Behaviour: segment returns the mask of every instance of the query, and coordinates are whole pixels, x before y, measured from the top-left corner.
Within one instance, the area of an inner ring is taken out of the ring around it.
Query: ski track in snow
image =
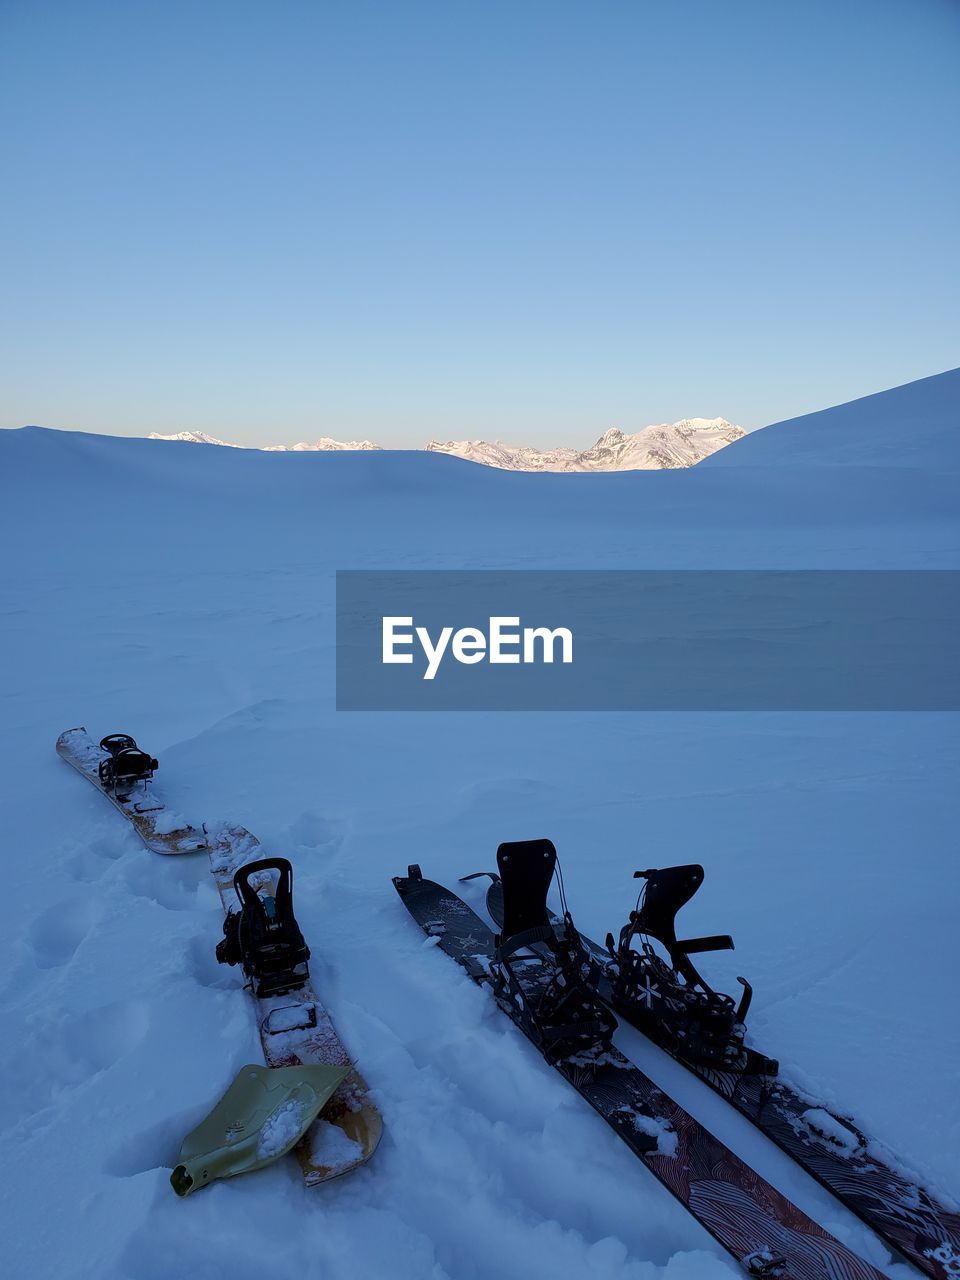
[[[684,933],[732,932],[738,951],[709,958],[711,977],[728,990],[742,971],[756,986],[750,1033],[813,1096],[853,1113],[870,1134],[955,1195],[960,1191],[960,1030],[952,1017],[957,970],[957,717],[929,715],[337,716],[333,708],[333,570],[339,567],[957,566],[956,459],[937,432],[960,402],[960,378],[914,387],[909,434],[898,434],[899,459],[859,471],[844,462],[775,467],[771,441],[734,443],[718,466],[634,476],[520,477],[426,455],[268,455],[33,431],[0,433],[0,537],[21,549],[0,586],[7,728],[2,749],[8,890],[0,901],[2,1126],[6,1158],[0,1223],[11,1273],[44,1279],[157,1280],[176,1274],[424,1280],[526,1280],[531,1273],[591,1280],[721,1280],[740,1272],[450,961],[423,942],[389,884],[413,860],[440,881],[492,866],[498,841],[548,835],[557,844],[576,921],[594,937],[620,926],[632,904],[634,868],[696,859],[706,865],[706,883],[683,915]],[[163,792],[190,823],[238,821],[294,864],[297,914],[313,951],[313,980],[384,1112],[384,1141],[365,1169],[308,1192],[293,1158],[179,1201],[167,1184],[181,1138],[209,1111],[242,1064],[261,1060],[256,1025],[236,973],[215,963],[222,914],[206,856],[152,857],[123,818],[53,754],[58,731],[85,722],[93,734],[128,730],[159,759]],[[916,1275],[690,1075],[627,1029],[618,1042],[659,1084],[810,1214],[893,1278]],[[886,422],[875,406],[837,420],[869,450]],[[123,540],[106,564],[98,551],[126,524],[148,533],[149,554]],[[926,420],[938,441],[935,474],[923,440]]]

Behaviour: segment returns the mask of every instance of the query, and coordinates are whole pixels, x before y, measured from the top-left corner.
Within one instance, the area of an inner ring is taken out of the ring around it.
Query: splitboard
[[[716,1091],[890,1245],[933,1280],[956,1280],[960,1275],[960,1214],[948,1210],[915,1180],[886,1158],[877,1144],[868,1139],[850,1118],[830,1111],[823,1103],[800,1093],[780,1077],[749,1075],[706,1067],[676,1055],[671,1055]],[[503,923],[503,896],[501,880],[493,873],[486,873],[491,879],[486,898],[487,910],[498,928]],[[581,933],[582,942],[606,975],[612,962],[609,952]],[[614,1001],[610,977],[603,976],[597,986],[598,995],[628,1022],[629,1014]],[[549,919],[558,930],[563,922],[552,912]]]
[[[379,1143],[382,1127],[381,1115],[370,1098],[367,1085],[351,1059],[309,978],[305,986],[285,994],[262,998],[254,997],[264,1057],[270,1067],[323,1064],[351,1068],[299,1145],[295,1149],[308,1187],[339,1177],[367,1161]],[[225,913],[240,906],[234,886],[234,873],[246,864],[260,860],[263,852],[256,838],[242,826],[225,824],[206,833],[209,846],[211,868]],[[273,884],[265,872],[263,884],[254,886],[271,892]]]
[[[383,1127],[380,1115],[370,1098],[367,1085],[354,1066],[314,988],[308,984],[286,995],[255,1000],[264,1055],[268,1066],[325,1065],[349,1067],[349,1072],[296,1149],[306,1185],[316,1185],[341,1175],[364,1163],[376,1148]],[[157,853],[169,855],[206,851],[225,912],[238,905],[232,876],[243,864],[260,859],[261,850],[256,838],[242,827],[227,824],[210,833],[184,824],[164,804],[150,783],[138,783],[124,796],[101,784],[100,765],[111,756],[80,727],[61,733],[56,748],[59,755],[81,773],[132,823],[148,848]]]
[[[109,759],[109,753],[90,737],[83,726],[61,733],[56,745],[57,754],[85,777],[130,821],[148,848],[161,855],[179,855],[206,850],[206,840],[203,832],[183,823],[180,817],[167,808],[152,784],[138,783],[128,794],[122,795],[102,785],[100,778],[100,764]]]
[[[744,1268],[748,1275],[788,1280],[883,1280],[882,1273],[844,1247],[707,1131],[616,1049],[581,1051],[552,1064],[676,1198]],[[418,867],[411,867],[407,876],[393,879],[401,900],[422,929],[479,984],[490,985],[495,952],[495,935],[467,904],[440,884],[422,878]],[[521,983],[544,981],[548,967],[540,961],[530,964],[527,976],[521,959],[511,961]],[[538,993],[531,988],[534,1003]]]

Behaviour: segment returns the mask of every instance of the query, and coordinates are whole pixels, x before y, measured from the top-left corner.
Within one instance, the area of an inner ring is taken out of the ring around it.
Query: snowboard
[[[780,1077],[757,1076],[717,1070],[671,1055],[716,1091],[890,1245],[933,1280],[956,1280],[960,1275],[960,1215],[947,1209],[916,1181],[897,1169],[847,1116],[838,1115],[814,1099],[805,1096]],[[503,897],[501,881],[494,873],[486,873],[492,879],[486,895],[487,911],[498,928],[503,923]],[[582,943],[605,971],[611,963],[610,953],[581,933]],[[629,1021],[628,1013],[615,1005],[610,979],[602,978],[597,993],[621,1017]],[[563,921],[551,912],[550,922],[559,929]]]
[[[743,1267],[749,1275],[788,1280],[883,1280],[882,1273],[844,1247],[707,1131],[615,1048],[582,1051],[556,1060],[553,1065],[677,1199]],[[418,867],[410,867],[407,876],[394,878],[394,886],[407,909],[425,932],[479,984],[492,986],[491,971],[495,954],[495,935],[464,901],[439,884],[423,878]],[[547,965],[534,963],[520,983],[545,981]],[[513,960],[514,970],[523,975],[523,964]],[[512,1006],[500,1005],[511,1017]]]
[[[328,1065],[351,1068],[295,1150],[307,1185],[312,1186],[343,1175],[367,1161],[381,1139],[382,1117],[370,1097],[367,1084],[355,1066],[310,980],[303,987],[287,994],[254,999],[264,1059],[269,1066]],[[258,840],[242,826],[225,824],[206,833],[212,872],[225,913],[239,906],[233,879],[235,872],[243,865],[263,857]],[[262,886],[269,890],[273,883],[266,877]]]
[[[311,983],[288,995],[255,1000],[265,1061],[270,1066],[320,1065],[347,1066],[351,1069],[296,1149],[306,1185],[313,1186],[339,1176],[365,1162],[376,1148],[383,1127],[380,1115]],[[203,851],[209,854],[211,868],[225,912],[238,905],[233,882],[234,872],[244,863],[260,859],[262,849],[255,837],[243,828],[228,823],[211,832],[185,825],[167,809],[151,784],[139,785],[128,796],[120,797],[100,783],[99,765],[109,754],[80,727],[62,733],[55,744],[59,755],[81,773],[132,823],[148,848],[157,853],[171,855]]]
[[[120,796],[100,783],[99,764],[109,756],[89,735],[83,726],[65,731],[59,737],[56,744],[57,754],[86,778],[130,821],[148,848],[153,852],[163,855],[179,855],[206,850],[206,840],[203,832],[183,823],[179,817],[166,807],[153,784],[138,784],[127,796]]]

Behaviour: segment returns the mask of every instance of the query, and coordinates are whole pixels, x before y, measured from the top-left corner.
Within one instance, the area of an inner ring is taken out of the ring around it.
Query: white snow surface
[[[311,1151],[315,1160],[319,1163],[333,1166],[344,1164],[362,1154],[362,1147],[347,1135],[344,1129],[321,1119],[311,1140]]]
[[[813,1138],[834,1146],[850,1154],[855,1153],[861,1145],[855,1134],[830,1113],[820,1108],[810,1108],[801,1118],[807,1131]]]
[[[423,940],[389,884],[411,861],[442,882],[492,865],[499,840],[550,835],[558,846],[574,917],[594,937],[619,926],[632,903],[634,868],[696,859],[707,868],[704,886],[682,916],[685,934],[732,932],[738,950],[703,959],[724,990],[743,972],[756,986],[750,1033],[815,1100],[841,1108],[946,1192],[960,1193],[958,857],[958,718],[947,714],[337,714],[334,709],[334,569],[354,567],[960,567],[960,371],[749,436],[693,470],[528,477],[423,453],[159,449],[152,442],[30,429],[0,432],[2,792],[6,882],[0,905],[4,1165],[0,1217],[7,1273],[42,1280],[208,1277],[433,1280],[719,1280],[739,1274],[731,1261],[452,963]],[[178,1200],[167,1183],[180,1143],[260,1048],[250,1000],[213,955],[223,916],[206,858],[151,856],[123,818],[53,752],[57,733],[82,723],[95,735],[130,731],[160,762],[164,793],[191,823],[238,821],[294,864],[297,913],[313,952],[313,979],[383,1108],[382,1146],[362,1171],[308,1192],[293,1158]],[[627,1029],[616,1043],[791,1198],[893,1278],[915,1274],[703,1085]]]
[[[175,810],[167,808],[156,816],[153,823],[154,829],[158,835],[167,835],[183,830],[190,825],[185,817]]]
[[[678,1145],[676,1131],[663,1118],[638,1115],[634,1120],[634,1126],[640,1132],[657,1140],[657,1153],[671,1157],[676,1156]]]
[[[304,1111],[303,1104],[294,1099],[290,1099],[276,1110],[262,1126],[257,1145],[257,1158],[267,1159],[275,1156],[295,1142],[304,1127]]]

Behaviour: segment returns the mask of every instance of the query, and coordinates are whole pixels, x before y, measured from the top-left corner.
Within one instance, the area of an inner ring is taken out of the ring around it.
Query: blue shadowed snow
[[[548,835],[557,843],[575,918],[594,935],[619,926],[631,904],[635,867],[698,859],[707,881],[683,917],[686,934],[732,932],[738,951],[708,958],[719,986],[744,973],[755,982],[752,1036],[798,1080],[843,1107],[945,1189],[960,1195],[957,862],[959,731],[956,715],[647,715],[335,714],[332,577],[336,568],[960,567],[960,374],[955,372],[754,434],[690,471],[575,476],[508,474],[432,453],[278,454],[24,429],[0,434],[0,594],[6,892],[0,901],[5,1252],[16,1275],[155,1280],[178,1273],[262,1280],[263,1275],[527,1280],[530,1274],[624,1280],[718,1280],[738,1273],[712,1241],[408,920],[388,880],[414,860],[441,881],[492,865],[498,841]],[[305,1193],[292,1160],[179,1202],[166,1183],[180,1141],[260,1046],[236,973],[215,964],[221,909],[204,859],[151,857],[116,812],[53,754],[57,733],[82,722],[95,734],[127,730],[161,759],[157,783],[191,822],[237,819],[295,865],[298,914],[313,951],[316,983],[379,1098],[387,1124],[383,1145],[366,1170],[324,1190]],[[857,1251],[886,1267],[887,1250],[726,1107],[633,1033],[621,1033],[622,1047],[737,1151]]]

